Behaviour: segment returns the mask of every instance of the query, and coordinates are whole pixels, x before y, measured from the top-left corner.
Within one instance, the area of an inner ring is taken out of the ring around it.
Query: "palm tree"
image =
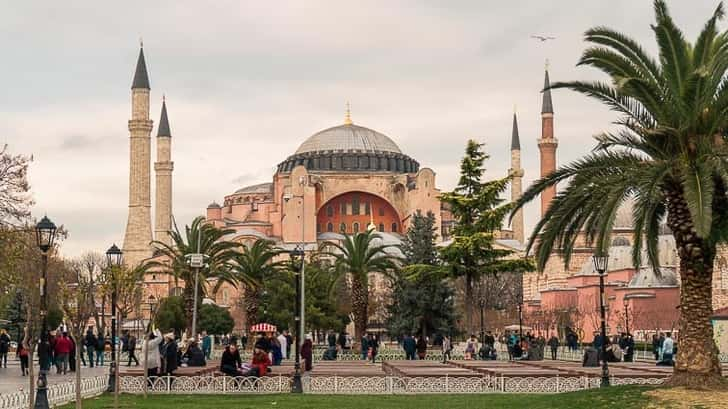
[[[725,143],[728,118],[728,32],[718,32],[716,24],[724,15],[722,3],[718,6],[693,45],[687,42],[669,14],[664,1],[655,0],[656,23],[653,27],[660,57],[656,61],[633,40],[621,33],[600,26],[585,32],[585,40],[595,45],[585,51],[579,63],[597,68],[609,76],[612,83],[575,81],[554,84],[551,88],[567,88],[597,99],[619,114],[619,131],[597,136],[598,145],[592,153],[548,175],[531,186],[518,203],[519,208],[550,186],[564,180],[567,186],[554,199],[529,240],[529,247],[538,241],[536,255],[541,270],[555,248],[561,251],[567,264],[581,231],[597,252],[606,253],[616,212],[623,201],[635,199],[633,264],[639,267],[644,246],[657,275],[658,259],[657,239],[661,221],[665,221],[674,236],[680,260],[681,289],[679,334],[680,352],[669,384],[703,388],[724,385],[710,321],[713,264],[717,245],[728,238],[728,150]]]
[[[355,328],[355,336],[358,341],[365,332],[368,320],[369,290],[369,273],[377,273],[388,274],[397,267],[396,258],[386,251],[394,246],[376,243],[381,240],[381,236],[372,230],[368,230],[364,232],[346,236],[341,244],[330,242],[324,243],[322,247],[331,250],[324,253],[335,258],[334,270],[336,281],[346,278],[351,279],[351,287],[352,311]]]
[[[241,251],[233,256],[230,264],[234,278],[239,282],[243,283],[245,288],[244,305],[246,313],[248,327],[256,323],[258,319],[258,311],[261,295],[261,289],[265,281],[273,277],[278,271],[282,262],[273,262],[274,258],[283,252],[274,247],[274,242],[266,240],[257,240],[250,246],[243,246]]]
[[[230,229],[220,229],[211,224],[205,222],[204,217],[200,216],[193,220],[192,225],[185,226],[185,230],[182,234],[175,225],[174,230],[169,232],[171,239],[171,245],[156,240],[152,243],[157,249],[162,258],[150,262],[147,267],[147,271],[155,271],[160,269],[173,275],[177,286],[181,279],[184,283],[183,295],[185,302],[185,306],[188,328],[191,328],[194,297],[195,269],[188,265],[188,255],[198,253],[205,255],[205,266],[199,270],[198,291],[198,297],[204,297],[210,293],[214,293],[224,282],[235,284],[235,279],[230,270],[228,262],[235,254],[235,250],[240,244],[223,240],[224,236],[235,232]],[[215,284],[211,289],[206,284],[208,279],[215,279]]]

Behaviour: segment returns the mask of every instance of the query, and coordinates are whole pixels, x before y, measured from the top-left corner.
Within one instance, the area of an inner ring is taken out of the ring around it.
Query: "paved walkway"
[[[21,375],[20,362],[9,356],[7,368],[0,368],[0,394],[7,394],[29,389],[29,377]],[[55,367],[51,367],[48,378],[49,385],[75,380],[75,373],[68,373],[65,375],[57,375],[55,371]],[[109,368],[108,366],[89,368],[81,366],[81,373],[82,377],[91,377],[108,374]],[[37,376],[38,370],[37,363],[33,371]]]

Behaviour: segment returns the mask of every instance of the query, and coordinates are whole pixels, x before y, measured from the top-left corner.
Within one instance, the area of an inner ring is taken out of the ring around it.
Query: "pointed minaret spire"
[[[140,50],[137,63],[132,85],[131,89],[150,89],[150,86],[147,71],[143,49],[143,46],[140,46]]]
[[[511,201],[515,203],[522,197],[522,180],[524,175],[524,171],[521,166],[521,154],[520,141],[517,120],[517,114],[514,106],[512,130],[511,149],[511,167],[509,172],[511,177]],[[513,232],[513,238],[521,243],[525,243],[523,210],[519,209],[514,215],[511,221],[511,228]]]
[[[550,88],[549,90],[550,84],[549,74],[548,70],[549,66],[549,62],[550,61],[546,60],[545,69],[545,73],[543,93],[542,106],[542,114],[548,113],[553,115],[553,107],[551,93]]]
[[[513,118],[512,129],[511,150],[520,150],[520,139],[519,135],[517,119],[517,115],[515,110],[514,108]]]
[[[172,228],[172,193],[173,189],[172,182],[172,177],[174,165],[171,159],[171,135],[167,112],[166,99],[163,95],[163,101],[157,137],[157,159],[154,165],[156,177],[155,181],[156,185],[155,210],[155,239],[166,244],[171,244],[171,239],[170,232]]]
[[[544,178],[556,170],[556,150],[558,145],[558,141],[554,136],[554,117],[551,93],[549,88],[550,84],[548,68],[548,61],[546,62],[543,95],[542,111],[541,115],[542,119],[542,135],[538,142],[540,154],[540,176]],[[551,202],[555,196],[556,192],[556,186],[550,186],[542,191],[540,195],[541,199],[541,216],[545,215]]]
[[[353,123],[352,119],[351,118],[350,104],[348,101],[346,104],[346,110],[344,124],[347,125],[352,125]]]
[[[163,95],[163,101],[160,119],[157,137],[161,137],[165,136],[167,137],[171,137],[171,133],[169,124],[168,119],[166,104],[166,100]]]

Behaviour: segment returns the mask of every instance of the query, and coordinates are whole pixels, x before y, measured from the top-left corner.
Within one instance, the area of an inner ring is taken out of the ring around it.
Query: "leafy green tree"
[[[177,296],[171,296],[162,299],[159,306],[158,306],[154,320],[156,327],[165,332],[171,330],[180,335],[184,329],[186,324],[185,301],[183,297]]]
[[[428,211],[426,215],[422,215],[421,211],[417,210],[413,215],[409,227],[400,247],[407,264],[415,264],[436,265],[438,262],[438,251],[435,245],[435,241],[437,237],[435,224],[436,220],[434,213]]]
[[[233,331],[234,325],[234,321],[230,313],[227,309],[211,304],[205,304],[200,307],[199,314],[199,327],[200,331],[207,331],[208,334],[227,334]]]
[[[187,322],[187,328],[191,328],[194,300],[194,292],[196,269],[188,266],[188,256],[195,253],[202,253],[205,257],[205,267],[199,269],[198,292],[198,303],[206,296],[209,288],[206,284],[208,279],[215,279],[216,285],[210,290],[213,294],[224,282],[235,284],[236,280],[230,269],[229,260],[236,254],[235,250],[239,245],[233,242],[222,240],[227,235],[235,232],[231,229],[220,229],[211,224],[205,222],[205,218],[200,216],[194,219],[191,225],[185,227],[184,233],[180,232],[175,224],[174,230],[169,232],[171,239],[171,245],[158,241],[152,242],[161,256],[162,261],[152,261],[145,266],[146,271],[150,272],[161,271],[172,274],[177,285],[181,279],[184,283],[183,295],[185,303],[184,309]]]
[[[422,269],[422,265],[404,267],[406,277],[399,278],[395,281],[392,296],[392,303],[388,308],[389,315],[386,323],[390,335],[397,336],[408,334],[420,334],[424,337],[435,333],[444,334],[450,334],[455,330],[456,316],[454,309],[454,291],[447,278],[442,275],[439,271],[431,269]]]
[[[307,330],[325,330],[332,329],[342,331],[349,321],[347,312],[341,306],[336,292],[332,290],[334,278],[327,267],[323,265],[317,256],[313,256],[311,262],[307,262],[305,277],[306,299],[306,320]],[[260,301],[261,321],[276,325],[280,329],[293,329],[295,324],[294,320],[295,302],[296,298],[294,276],[290,268],[280,268],[265,282],[262,288]]]
[[[465,277],[465,303],[466,325],[468,333],[474,333],[472,314],[473,284],[483,274],[494,274],[528,270],[533,268],[528,260],[506,258],[514,253],[509,250],[495,248],[495,231],[500,229],[504,218],[513,207],[513,204],[503,204],[504,200],[500,197],[510,183],[510,177],[490,181],[482,182],[484,170],[483,163],[489,156],[482,151],[482,145],[470,139],[467,144],[465,156],[461,163],[461,175],[457,186],[453,192],[444,193],[441,197],[442,201],[449,204],[456,223],[453,229],[453,238],[450,244],[441,250],[441,257],[453,277]]]
[[[563,181],[567,185],[555,198],[530,239],[529,247],[537,243],[538,267],[542,268],[555,248],[563,252],[566,263],[574,249],[576,236],[583,231],[598,253],[607,252],[617,208],[627,199],[634,199],[634,234],[637,239],[633,248],[633,264],[640,266],[642,249],[646,246],[648,259],[658,275],[658,236],[661,222],[665,220],[675,240],[680,263],[681,293],[679,335],[679,351],[675,368],[668,384],[702,388],[724,386],[710,319],[713,268],[717,245],[728,240],[728,150],[726,146],[726,132],[728,125],[728,32],[718,30],[717,23],[725,14],[720,3],[693,44],[688,42],[671,17],[664,1],[655,0],[656,23],[652,25],[660,57],[656,61],[636,42],[624,34],[604,27],[592,28],[586,32],[585,39],[594,45],[584,52],[579,64],[596,68],[608,76],[609,82],[576,81],[554,84],[552,88],[567,88],[597,99],[619,115],[619,131],[599,135],[595,151],[539,180],[525,192],[519,206],[532,200],[547,187]]]
[[[382,239],[380,235],[370,229],[364,232],[351,235],[346,235],[342,243],[326,242],[322,247],[327,250],[326,254],[335,259],[334,272],[335,282],[347,278],[351,279],[351,287],[352,312],[355,328],[355,336],[358,341],[364,333],[368,322],[369,290],[369,274],[374,273],[388,274],[397,268],[395,257],[386,252],[392,246],[377,243]]]
[[[257,240],[250,246],[243,246],[240,252],[233,255],[230,264],[233,276],[236,280],[244,285],[243,305],[245,309],[247,318],[247,328],[258,323],[258,313],[262,289],[265,287],[265,282],[276,275],[281,266],[280,262],[273,261],[282,252],[275,248],[274,242],[266,240]]]

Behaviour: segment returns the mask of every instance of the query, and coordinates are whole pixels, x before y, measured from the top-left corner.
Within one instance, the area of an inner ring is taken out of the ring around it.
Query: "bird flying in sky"
[[[557,38],[552,36],[538,35],[532,35],[529,37],[540,40],[542,42],[548,41],[549,40],[553,40]]]

